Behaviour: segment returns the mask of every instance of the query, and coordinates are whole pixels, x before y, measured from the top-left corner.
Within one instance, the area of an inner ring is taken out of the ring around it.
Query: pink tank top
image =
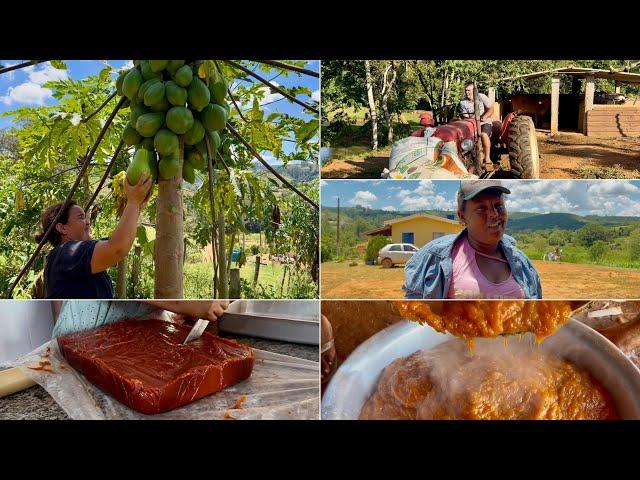
[[[476,261],[476,252],[470,244],[467,237],[465,235],[454,247],[452,252],[453,266],[453,276],[448,294],[448,298],[489,298],[518,299],[524,298],[524,291],[515,280],[511,272],[509,276],[505,281],[498,283],[493,283],[484,276],[480,270]]]

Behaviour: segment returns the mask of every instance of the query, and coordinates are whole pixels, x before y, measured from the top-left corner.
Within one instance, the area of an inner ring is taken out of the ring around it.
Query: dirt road
[[[541,279],[544,299],[605,299],[640,298],[640,270],[616,268],[577,264],[533,261]],[[403,267],[384,269],[379,266],[369,266],[362,264],[350,268],[347,263],[326,262],[321,264],[321,298],[348,298],[395,299],[402,298]]]
[[[537,131],[540,158],[541,178],[640,178],[640,138],[597,139],[577,133],[561,133],[552,139],[548,135],[548,131]],[[322,178],[379,178],[383,169],[388,166],[390,148],[379,150],[374,156],[370,150],[355,147],[336,149],[338,158],[323,166],[321,172]]]

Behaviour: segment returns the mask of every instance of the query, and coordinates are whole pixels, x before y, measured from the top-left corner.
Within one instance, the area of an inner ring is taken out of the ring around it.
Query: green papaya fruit
[[[211,96],[212,102],[222,105],[224,103],[227,93],[227,89],[228,85],[226,79],[222,75],[218,75],[218,79],[210,78],[209,83],[209,88]]]
[[[225,109],[219,105],[215,104],[208,104],[200,113],[200,117],[205,130],[212,131],[220,130],[224,128],[227,120],[227,113]]]
[[[149,61],[143,61],[140,67],[141,72],[142,76],[145,81],[156,78],[157,79],[161,79],[163,75],[159,72],[154,72],[151,67]]]
[[[189,161],[185,160],[183,167],[182,175],[184,180],[192,185],[195,181],[195,172],[194,167]]]
[[[171,104],[175,106],[184,106],[187,100],[188,94],[186,89],[178,85],[172,81],[168,81],[165,85],[166,97]]]
[[[174,178],[178,175],[180,167],[179,162],[179,156],[178,151],[169,155],[162,157],[161,158],[158,164],[159,173],[161,178],[165,180],[170,180]]]
[[[126,174],[127,181],[132,185],[136,185],[139,181],[142,175],[152,176],[152,172],[150,168],[150,158],[154,158],[151,152],[143,148],[139,148],[135,153],[131,163],[128,168]]]
[[[210,93],[207,87],[204,83],[200,78],[195,77],[191,82],[188,89],[188,102],[190,107],[194,110],[199,112],[205,107],[209,104],[210,98]]]
[[[204,128],[199,120],[194,119],[193,125],[184,135],[184,142],[188,145],[194,145],[201,141],[204,138],[205,132]]]
[[[147,150],[152,151],[154,150],[153,136],[148,138],[144,138],[141,143],[141,147]]]
[[[217,131],[213,131],[208,132],[210,147],[213,155],[218,150],[219,150],[221,144],[221,140],[219,135]]]
[[[159,102],[155,104],[154,104],[150,107],[152,111],[157,112],[167,112],[171,107],[171,106],[164,95]]]
[[[123,131],[122,138],[126,146],[129,147],[136,145],[142,141],[142,137],[140,135],[132,125],[129,121],[125,127]]]
[[[180,106],[174,106],[166,113],[166,121],[168,128],[178,135],[184,134],[193,126],[194,120],[192,113],[188,108]]]
[[[198,169],[203,170],[207,169],[207,163],[206,156],[203,156],[198,149],[195,149],[186,154],[185,158],[193,167]]]
[[[138,69],[132,68],[125,76],[122,85],[122,90],[125,96],[132,101],[134,100],[139,88],[143,82],[143,78]]]
[[[149,80],[144,82],[140,87],[138,91],[137,98],[137,99],[140,103],[144,103],[144,96],[148,88],[153,85],[157,83],[161,83],[161,80],[157,78],[153,78]]]
[[[169,62],[169,60],[149,60],[149,64],[152,71],[158,73],[156,72],[160,72],[166,68]]]
[[[162,112],[156,112],[144,114],[138,117],[135,127],[138,132],[144,137],[153,137],[163,124],[165,119],[165,114]]]
[[[132,126],[136,125],[137,120],[140,116],[144,114],[149,113],[149,110],[143,105],[137,105],[131,109],[130,117],[130,121]]]
[[[163,82],[158,82],[149,86],[146,90],[144,94],[144,104],[150,107],[151,106],[159,103],[165,95],[165,87]]]
[[[175,75],[176,71],[180,68],[185,64],[185,60],[169,60],[166,69],[172,76]]]
[[[121,96],[124,95],[122,88],[124,78],[128,72],[129,71],[122,71],[118,76],[116,80],[116,90],[117,94]]]
[[[178,151],[179,145],[179,140],[176,134],[170,130],[165,128],[162,128],[155,134],[154,139],[154,146],[156,151],[162,156],[166,156],[170,154]]]
[[[193,75],[191,67],[184,65],[178,69],[174,75],[174,79],[177,84],[182,87],[188,87],[193,79]]]

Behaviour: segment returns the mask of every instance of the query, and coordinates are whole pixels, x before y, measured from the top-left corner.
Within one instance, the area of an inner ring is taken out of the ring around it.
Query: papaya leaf
[[[66,63],[60,60],[51,60],[50,63],[53,68],[63,70],[67,70],[67,66]]]

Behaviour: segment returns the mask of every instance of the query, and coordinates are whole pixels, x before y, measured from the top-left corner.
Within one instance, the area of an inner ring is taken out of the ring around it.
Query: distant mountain
[[[282,165],[278,165],[272,166],[276,171],[288,180],[295,185],[302,182],[307,182],[318,178],[318,166],[310,162],[308,163],[289,163],[286,168]],[[255,162],[253,168],[254,172],[268,172],[267,168],[262,165],[262,164]]]
[[[598,223],[605,226],[640,223],[640,217],[602,216],[589,215],[583,216],[567,213],[556,213],[540,214],[529,212],[510,212],[507,232],[514,232],[528,230],[542,230],[549,229],[576,230],[589,223]],[[360,217],[377,226],[382,226],[384,221],[420,213],[413,211],[406,211],[390,212],[378,209],[368,209],[360,206],[352,207],[340,207],[341,222],[345,224]],[[322,205],[322,217],[331,220],[335,220],[337,207]],[[450,211],[442,211],[426,210],[421,213],[427,213],[447,218],[457,218],[456,212]]]
[[[584,218],[573,214],[563,213],[550,213],[548,214],[536,214],[524,217],[516,218],[510,214],[507,229],[510,231],[537,230],[552,229],[554,228],[564,230],[575,230],[580,228],[588,223]]]

